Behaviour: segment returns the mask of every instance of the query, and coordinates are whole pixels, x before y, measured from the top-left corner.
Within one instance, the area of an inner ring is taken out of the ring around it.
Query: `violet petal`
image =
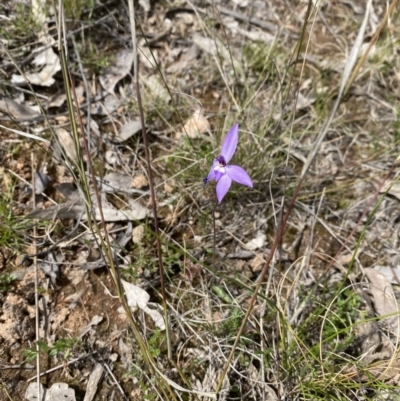
[[[215,179],[217,183],[225,173],[222,172],[218,170],[215,170]]]
[[[218,162],[215,158],[214,160],[209,173],[207,177],[207,182],[211,180],[215,179],[215,172],[214,168],[218,165],[220,164]]]
[[[234,154],[236,150],[238,141],[238,123],[235,123],[228,132],[223,142],[221,149],[221,154],[225,159],[226,163],[229,163],[230,160]]]
[[[239,166],[235,165],[228,165],[230,166],[226,166],[226,175],[227,175],[234,181],[238,183],[252,188],[253,184],[251,179],[247,172],[244,169]]]
[[[216,187],[216,192],[219,204],[223,199],[224,197],[227,193],[228,192],[232,182],[231,178],[226,174],[223,174],[221,178],[220,178]]]

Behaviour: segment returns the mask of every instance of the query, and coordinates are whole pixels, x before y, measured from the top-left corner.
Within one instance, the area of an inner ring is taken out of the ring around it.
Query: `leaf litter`
[[[240,123],[245,137],[253,138],[238,151],[255,182],[255,192],[241,192],[237,187],[226,202],[233,207],[218,210],[216,241],[218,271],[252,287],[268,256],[279,220],[283,188],[288,192],[307,162],[307,156],[318,133],[322,142],[317,160],[306,177],[306,187],[292,217],[268,281],[268,297],[276,303],[287,302],[280,315],[295,323],[288,332],[307,326],[307,346],[319,344],[319,334],[307,323],[317,302],[333,306],[324,297],[340,279],[353,286],[364,301],[357,305],[358,317],[354,317],[354,342],[342,350],[328,349],[331,354],[349,355],[361,363],[356,369],[351,362],[342,371],[361,380],[384,377],[387,383],[394,383],[397,365],[398,309],[397,225],[398,195],[394,184],[370,221],[361,252],[356,252],[356,240],[351,238],[344,255],[326,272],[327,264],[353,228],[360,236],[362,226],[355,226],[389,161],[397,157],[393,143],[396,119],[381,88],[393,95],[398,85],[374,59],[397,66],[395,57],[387,55],[384,42],[378,43],[347,96],[342,102],[330,128],[322,128],[321,108],[333,89],[342,94],[353,65],[367,48],[361,44],[369,39],[384,15],[378,6],[370,10],[352,2],[332,3],[321,8],[307,54],[299,55],[306,60],[298,98],[288,91],[288,104],[275,107],[272,100],[286,82],[287,50],[300,35],[307,4],[297,4],[295,14],[287,15],[287,6],[279,0],[268,6],[262,2],[254,3],[255,16],[249,14],[245,2],[222,2],[216,5],[224,17],[216,20],[199,2],[189,2],[187,8],[175,9],[165,5],[150,10],[146,1],[141,3],[146,14],[146,40],[139,38],[142,83],[145,96],[146,127],[151,139],[151,151],[157,159],[153,166],[157,177],[157,193],[165,238],[193,248],[200,261],[208,261],[207,251],[213,248],[212,233],[202,229],[204,215],[210,215],[213,190],[203,192],[192,169],[189,181],[182,172],[184,159],[199,159],[194,168],[204,177],[211,158],[209,144],[220,140],[223,125],[235,123],[230,89],[238,99],[246,94],[261,74],[253,60],[246,60],[249,43],[268,46],[268,57],[262,56],[266,66],[270,56],[274,61],[271,74],[258,87],[250,107],[242,111]],[[58,339],[72,336],[95,347],[125,390],[142,399],[147,396],[137,383],[144,377],[124,379],[125,372],[137,363],[137,348],[126,334],[127,321],[112,294],[95,234],[88,232],[84,199],[71,182],[77,155],[64,107],[65,93],[57,93],[61,85],[59,60],[50,31],[49,19],[39,2],[34,2],[35,17],[43,23],[36,42],[28,47],[32,61],[21,65],[40,96],[50,100],[43,105],[58,140],[47,135],[48,129],[30,93],[16,94],[27,85],[24,77],[8,66],[6,79],[16,87],[0,100],[0,110],[3,114],[1,154],[5,167],[21,178],[15,189],[23,201],[13,205],[13,214],[47,221],[41,232],[39,252],[48,252],[41,256],[40,286],[43,290],[40,314],[40,335],[52,346]],[[141,327],[155,345],[157,327],[164,331],[165,323],[159,309],[159,279],[154,268],[154,245],[148,241],[148,226],[151,222],[147,174],[143,167],[143,148],[138,134],[141,129],[131,80],[132,52],[108,41],[106,33],[101,47],[112,62],[99,74],[83,68],[90,80],[91,101],[82,85],[77,88],[85,123],[91,129],[89,147],[96,162],[96,176],[103,210],[128,300],[146,314],[133,312]],[[239,317],[249,299],[245,290],[236,283],[207,272],[203,265],[186,257],[175,257],[168,253],[169,287],[174,312],[170,319],[183,364],[195,389],[213,393],[232,337],[238,330],[235,312]],[[11,364],[24,363],[21,352],[34,338],[32,300],[33,293],[32,266],[15,266],[10,246],[0,250],[10,258],[5,271],[20,269],[19,282],[1,297],[0,335],[4,344],[12,346],[1,356]],[[264,355],[273,360],[282,350],[276,348],[260,356],[260,347],[247,345],[243,355],[252,355],[248,360],[236,359],[232,375],[224,380],[222,398],[233,396],[239,387],[249,391],[250,399],[276,399],[299,390],[288,366],[282,367],[293,386],[285,389],[278,364],[265,363]],[[87,400],[94,399],[90,386],[105,394],[108,380],[112,377],[103,362],[88,359],[68,365],[67,374],[50,373],[49,392],[53,387],[69,397],[68,374],[82,379],[80,387]],[[36,211],[23,192],[23,180],[30,181],[30,152],[38,157],[37,175],[49,163],[48,181],[36,190],[56,202],[42,201]],[[268,304],[258,304],[252,314],[266,321],[253,321],[244,333],[255,342],[254,331],[269,344],[277,344],[275,326]],[[177,93],[185,93],[203,104],[187,108],[177,104],[184,117],[179,123],[174,110]],[[338,42],[332,30],[346,24],[348,12],[361,28],[357,37],[353,26]],[[228,309],[207,287],[210,280],[231,295]],[[172,179],[169,165],[161,163],[176,151],[182,158],[173,159],[180,173]],[[22,372],[14,396],[27,394],[26,372]],[[271,165],[270,153],[277,159],[283,154],[291,160],[288,166]],[[159,62],[173,95],[172,99],[154,66]],[[54,150],[49,154],[31,144],[34,138]],[[264,125],[263,115],[280,124],[280,130]],[[100,220],[100,207],[92,196],[94,219]],[[113,362],[115,351],[126,368],[121,372]],[[185,154],[186,138],[194,141],[195,150]],[[128,26],[122,11],[117,9],[119,26]],[[120,29],[109,19],[104,32]],[[341,328],[336,329],[337,346],[342,346]],[[355,42],[349,58],[343,51],[343,43],[350,49]],[[235,73],[240,77],[240,91],[235,86]],[[11,124],[9,118],[20,120],[21,126]],[[86,353],[72,350],[74,359]],[[286,128],[292,124],[294,135],[290,137]],[[165,368],[164,374],[174,375],[174,369]],[[254,156],[255,143],[263,152]],[[11,180],[2,177],[4,190]],[[374,146],[383,150],[381,154],[370,150]],[[345,280],[347,268],[354,272]],[[11,374],[2,381],[12,383]],[[347,74],[340,84],[344,68]],[[22,229],[26,241],[32,241]],[[309,384],[307,376],[299,378]]]

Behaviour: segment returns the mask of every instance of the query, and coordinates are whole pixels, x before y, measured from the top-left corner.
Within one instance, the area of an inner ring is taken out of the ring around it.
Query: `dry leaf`
[[[139,174],[132,178],[132,186],[137,189],[143,188],[148,186],[148,182],[147,177],[143,174]]]
[[[169,93],[157,75],[153,75],[144,81],[145,84],[148,88],[153,98],[158,98],[162,100],[166,103],[169,103],[170,99],[170,97]]]
[[[166,329],[165,328],[165,324],[162,315],[156,310],[151,309],[147,306],[150,296],[147,292],[139,287],[132,284],[123,280],[121,280],[127,297],[128,305],[134,308],[138,307],[150,316],[158,327],[162,330]]]
[[[68,131],[63,128],[59,127],[58,127],[54,130],[57,136],[59,143],[62,147],[68,157],[72,162],[76,162],[77,160],[77,154],[75,144],[73,139],[71,135]]]
[[[144,227],[143,225],[139,225],[132,230],[132,242],[135,244],[140,244],[144,235]]]
[[[263,255],[263,253],[258,253],[255,258],[251,261],[250,266],[251,267],[253,272],[257,272],[262,270],[262,266],[264,265],[265,261]]]
[[[378,316],[386,316],[392,314],[398,314],[384,318],[390,329],[397,332],[399,328],[399,307],[390,282],[385,276],[385,275],[372,268],[365,268],[364,271],[370,283],[369,291],[370,291],[375,309]]]
[[[386,182],[380,191],[380,193],[383,193],[387,192],[391,195],[395,197],[399,200],[400,200],[400,182],[389,181],[387,182]]]
[[[182,137],[189,136],[187,137],[194,138],[199,137],[206,132],[210,131],[210,125],[208,121],[203,114],[201,109],[197,109],[193,114],[186,122],[183,128],[182,132],[177,134],[177,138]]]
[[[397,267],[395,268],[388,266],[375,266],[374,269],[378,271],[382,274],[393,284],[400,285],[400,268]]]
[[[134,121],[129,121],[122,127],[121,131],[118,136],[114,137],[118,142],[122,142],[127,140],[128,139],[132,136],[140,131],[142,127],[141,122],[138,120],[132,120]]]
[[[67,383],[54,383],[48,391],[41,383],[40,386],[40,395],[45,394],[44,401],[76,401],[74,389],[69,387]],[[24,398],[28,401],[37,401],[38,392],[37,383],[30,383],[26,390]]]
[[[51,47],[42,47],[36,50],[40,52],[38,54],[34,59],[32,63],[39,67],[43,66],[42,70],[38,72],[27,73],[23,76],[15,74],[12,75],[11,82],[16,85],[26,85],[28,81],[31,84],[47,87],[52,86],[55,82],[54,75],[61,70],[61,66],[59,58],[55,53]]]
[[[265,245],[266,241],[266,236],[263,232],[259,231],[258,231],[255,238],[252,239],[252,240],[245,244],[245,248],[249,250],[254,250],[262,248]]]
[[[123,49],[116,54],[113,65],[108,68],[104,74],[99,77],[99,81],[104,90],[113,95],[116,84],[127,75],[128,75],[131,69],[133,61],[133,52],[129,49]]]
[[[40,115],[40,113],[34,109],[28,106],[18,103],[12,99],[6,98],[2,98],[4,99],[0,99],[0,111],[4,112],[4,113],[8,114],[17,119],[21,119],[26,120],[32,119]]]

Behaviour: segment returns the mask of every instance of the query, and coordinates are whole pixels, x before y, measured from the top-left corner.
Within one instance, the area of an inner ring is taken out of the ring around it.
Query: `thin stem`
[[[36,342],[36,349],[37,353],[36,358],[36,364],[37,392],[38,400],[40,400],[42,395],[40,393],[40,351],[38,343],[40,339],[39,328],[39,322],[40,318],[39,313],[39,307],[38,284],[39,280],[38,275],[38,267],[37,258],[36,255],[33,259],[35,270],[35,304],[36,318],[35,322]],[[36,197],[35,199],[36,192],[36,188],[34,155],[31,153],[31,160],[32,182],[32,206],[34,211],[36,208]],[[37,246],[36,242],[37,234],[36,220],[33,227],[34,245],[34,253],[37,254]]]
[[[146,160],[152,206],[154,226],[155,231],[160,281],[166,331],[167,349],[167,355],[169,360],[172,360],[172,355],[169,324],[167,299],[165,287],[165,276],[164,272],[162,252],[159,227],[157,213],[157,203],[152,172],[151,160],[147,135],[145,125],[145,121],[143,107],[140,93],[137,50],[135,21],[134,14],[134,7],[133,0],[129,2],[130,21],[132,41],[132,45],[134,69],[134,82],[136,90],[140,120],[142,128],[142,135],[145,152],[145,158]]]
[[[217,205],[217,201],[216,201],[213,208],[213,214],[212,212],[213,220],[213,250],[212,265],[214,269],[216,268],[215,265],[216,245],[216,220],[215,216]]]

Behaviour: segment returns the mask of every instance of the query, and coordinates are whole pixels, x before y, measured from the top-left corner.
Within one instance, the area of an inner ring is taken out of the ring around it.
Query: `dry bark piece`
[[[83,401],[92,401],[94,398],[96,394],[100,380],[101,379],[104,372],[104,368],[101,364],[97,363],[94,368],[90,375],[87,385],[87,390]]]

